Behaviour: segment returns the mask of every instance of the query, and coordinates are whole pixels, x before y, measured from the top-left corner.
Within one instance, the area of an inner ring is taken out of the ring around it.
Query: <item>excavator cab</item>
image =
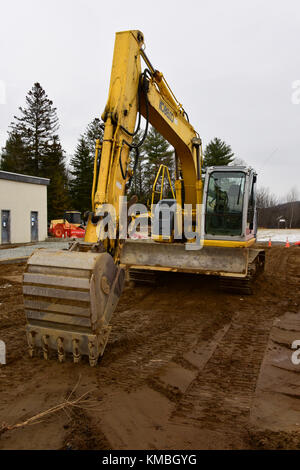
[[[204,180],[204,187],[203,210],[205,215],[204,220],[204,230],[203,237],[207,240],[213,240],[248,241],[255,237],[256,233],[256,210],[255,199],[256,173],[251,168],[243,167],[237,167],[219,166],[208,168]],[[173,242],[174,228],[176,213],[176,197],[172,199],[160,199],[158,203],[153,205],[152,224],[152,239],[159,242]]]
[[[206,173],[203,202],[205,209],[205,238],[208,240],[226,239],[240,241],[246,241],[254,238],[256,231],[256,213],[255,198],[256,174],[251,168],[241,167],[227,167],[212,167],[208,168]]]
[[[73,225],[78,226],[82,225],[82,221],[81,214],[79,211],[66,211],[64,214],[64,220]]]
[[[193,250],[193,243],[188,244],[184,237],[179,241],[173,237],[176,212],[175,204],[176,200],[161,200],[156,207],[154,226],[154,235],[151,240],[127,240],[121,255],[121,262],[129,269],[131,281],[143,281],[143,275],[146,280],[150,271],[189,272],[219,277],[219,286],[227,290],[248,294],[252,293],[252,280],[263,270],[265,254],[263,250],[254,248],[257,226],[255,188],[257,175],[253,169],[242,166],[215,166],[207,168],[203,181],[203,194],[200,230],[201,244],[198,249]],[[170,243],[154,243],[167,241]],[[166,210],[169,204],[171,210]]]

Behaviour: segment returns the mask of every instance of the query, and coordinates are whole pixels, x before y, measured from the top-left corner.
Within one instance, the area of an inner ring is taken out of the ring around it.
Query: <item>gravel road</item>
[[[40,248],[46,248],[50,250],[57,250],[64,249],[68,248],[68,242],[65,241],[61,242],[40,242],[36,244],[32,245],[28,245],[20,246],[15,248],[1,249],[0,252],[0,262],[6,260],[16,259],[23,258],[30,256],[35,249]]]

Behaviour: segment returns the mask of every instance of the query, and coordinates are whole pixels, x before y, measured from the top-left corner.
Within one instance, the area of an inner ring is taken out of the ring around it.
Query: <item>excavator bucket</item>
[[[41,249],[35,251],[29,258],[24,275],[23,284],[24,304],[27,321],[26,330],[30,357],[40,348],[43,350],[44,359],[48,359],[51,350],[56,350],[60,362],[64,361],[68,353],[72,353],[74,362],[79,362],[82,355],[87,355],[91,366],[95,366],[99,358],[103,353],[106,346],[110,331],[109,321],[122,292],[124,281],[124,271],[115,265],[112,257],[107,253],[95,253],[64,251],[52,251]]]

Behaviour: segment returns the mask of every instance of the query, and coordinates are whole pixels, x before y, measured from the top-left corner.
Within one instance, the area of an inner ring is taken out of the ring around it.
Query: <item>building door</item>
[[[10,211],[8,210],[2,210],[1,213],[1,243],[10,243]]]
[[[34,211],[31,211],[31,241],[38,241],[38,212]]]

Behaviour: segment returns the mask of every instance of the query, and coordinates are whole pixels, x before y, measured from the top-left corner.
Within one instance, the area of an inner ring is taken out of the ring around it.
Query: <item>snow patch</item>
[[[286,242],[287,238],[290,243],[294,243],[300,241],[300,229],[259,229],[257,233],[257,241],[260,242],[268,241],[271,237],[271,241],[278,242]]]

